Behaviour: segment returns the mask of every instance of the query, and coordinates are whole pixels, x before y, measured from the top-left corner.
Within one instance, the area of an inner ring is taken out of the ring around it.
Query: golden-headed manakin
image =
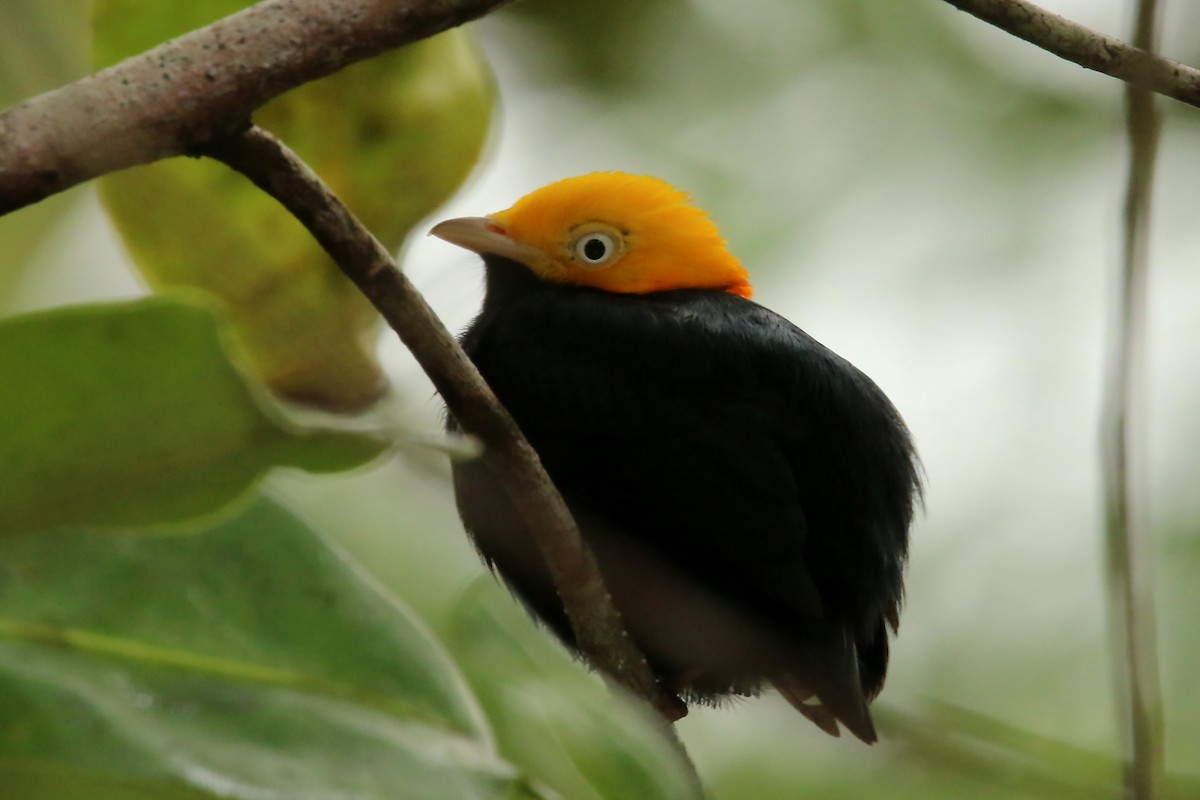
[[[888,661],[888,628],[897,629],[910,524],[920,493],[919,467],[909,433],[892,403],[867,376],[782,317],[752,301],[747,272],[729,250],[711,220],[681,193],[659,179],[609,172],[562,180],[533,192],[508,209],[485,217],[447,220],[431,232],[484,257],[487,289],[481,312],[462,336],[463,347],[532,443],[594,551],[614,602],[660,680],[683,700],[709,701],[774,685],[803,714],[832,735],[841,723],[865,742],[877,738],[867,706],[882,688]],[[534,613],[570,646],[572,631],[540,555],[502,492],[479,460],[455,464],[454,481],[461,517],[484,557]]]

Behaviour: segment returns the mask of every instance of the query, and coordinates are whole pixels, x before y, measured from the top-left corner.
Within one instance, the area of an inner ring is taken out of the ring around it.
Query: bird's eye
[[[618,245],[613,236],[603,232],[593,231],[584,234],[575,241],[573,249],[576,256],[585,266],[600,266],[609,262],[617,252]]]

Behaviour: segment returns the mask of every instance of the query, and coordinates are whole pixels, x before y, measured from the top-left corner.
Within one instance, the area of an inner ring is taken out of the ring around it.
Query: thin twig
[[[1107,378],[1102,426],[1107,589],[1119,722],[1125,747],[1124,776],[1126,796],[1138,800],[1152,800],[1163,773],[1162,706],[1158,676],[1149,531],[1135,502],[1136,474],[1140,438],[1136,429],[1139,367],[1144,361],[1148,262],[1148,235],[1155,164],[1161,121],[1153,94],[1142,87],[1127,84],[1125,92],[1129,166],[1123,214],[1122,255],[1113,347]],[[1138,0],[1133,43],[1149,53],[1156,49],[1157,0]]]
[[[531,447],[448,331],[385,250],[317,176],[274,136],[254,126],[242,133],[215,142],[203,152],[243,174],[287,208],[308,230],[371,302],[414,355],[464,429],[481,440],[493,462],[496,479],[501,482],[548,564],[583,655],[606,675],[664,713],[676,707],[678,702],[657,683],[646,661],[628,636],[604,586],[594,556],[584,543],[569,512]]]
[[[510,1],[506,0],[266,0],[124,61],[93,75],[0,111],[0,216],[89,179],[128,167],[186,153],[204,143],[236,130],[258,107],[287,90],[332,73],[355,62],[470,21]]]
[[[1025,0],[945,0],[951,5],[1068,61],[1193,106],[1200,107],[1200,70],[1160,57],[1147,48],[1138,47],[1101,33],[1045,10]]]

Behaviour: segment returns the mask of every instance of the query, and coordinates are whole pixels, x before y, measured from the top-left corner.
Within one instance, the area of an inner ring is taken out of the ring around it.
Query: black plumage
[[[730,693],[752,694],[769,682],[820,727],[836,735],[835,718],[866,742],[876,737],[867,706],[883,685],[888,659],[888,631],[897,626],[910,522],[920,493],[917,460],[906,426],[883,392],[864,374],[777,314],[734,294],[698,289],[624,295],[541,280],[522,264],[486,254],[487,288],[482,311],[462,336],[462,345],[539,454],[595,552],[615,603],[655,671],[684,700],[712,701]],[[570,646],[572,632],[537,551],[481,460],[455,464],[455,487],[460,513],[481,552],[531,610]]]

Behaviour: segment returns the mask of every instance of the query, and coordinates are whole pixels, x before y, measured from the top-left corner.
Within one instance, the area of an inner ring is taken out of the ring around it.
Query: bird
[[[594,553],[609,595],[657,678],[687,712],[687,703],[717,704],[773,686],[803,715],[833,737],[844,727],[868,745],[878,738],[868,706],[882,688],[889,660],[889,636],[898,630],[911,525],[922,500],[922,472],[909,429],[885,393],[866,375],[782,316],[753,301],[749,276],[710,218],[683,192],[657,177],[599,171],[554,182],[524,196],[504,212],[441,221],[429,233],[481,256],[485,270],[482,309],[459,337],[464,350],[536,451]],[[460,518],[483,558],[534,616],[574,650],[572,629],[532,538],[481,458],[453,463],[453,485]],[[461,429],[450,413],[447,428]]]

